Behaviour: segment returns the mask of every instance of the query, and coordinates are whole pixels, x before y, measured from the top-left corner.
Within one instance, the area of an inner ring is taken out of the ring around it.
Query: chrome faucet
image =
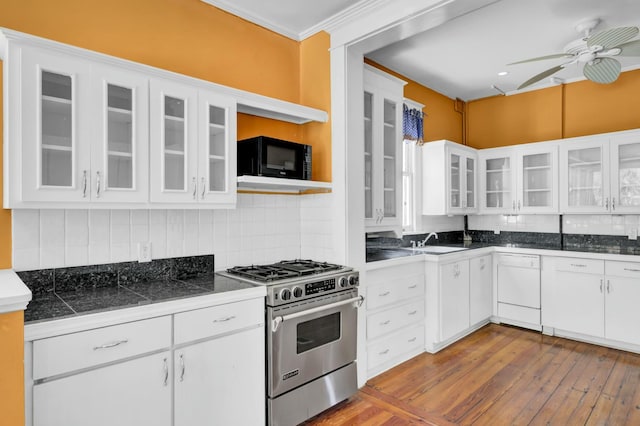
[[[426,245],[427,241],[433,236],[437,241],[438,237],[437,233],[433,232],[427,235],[427,236],[424,240],[420,241],[417,242],[412,240],[411,242],[412,246],[412,248],[421,247],[427,246]]]

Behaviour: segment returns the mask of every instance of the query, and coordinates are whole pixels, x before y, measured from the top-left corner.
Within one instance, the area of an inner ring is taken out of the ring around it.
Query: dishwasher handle
[[[540,268],[540,256],[538,255],[503,254],[502,253],[497,256],[497,264],[500,266],[508,266],[529,268],[538,269]]]

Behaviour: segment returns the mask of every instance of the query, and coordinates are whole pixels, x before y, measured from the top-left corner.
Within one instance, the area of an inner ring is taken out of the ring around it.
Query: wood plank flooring
[[[305,423],[306,426],[330,425],[551,425],[640,425],[640,355],[550,336],[509,326],[491,324],[436,354],[422,354],[372,379],[355,396]]]

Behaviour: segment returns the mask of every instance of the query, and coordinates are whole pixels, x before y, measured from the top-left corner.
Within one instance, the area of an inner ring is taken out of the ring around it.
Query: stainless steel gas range
[[[359,274],[350,267],[308,260],[291,260],[268,265],[237,267],[231,268],[221,274],[250,282],[254,284],[267,286],[266,308],[267,416],[270,425],[295,425],[308,419],[352,395],[357,391],[356,356],[357,332],[357,310],[365,298],[358,295]]]

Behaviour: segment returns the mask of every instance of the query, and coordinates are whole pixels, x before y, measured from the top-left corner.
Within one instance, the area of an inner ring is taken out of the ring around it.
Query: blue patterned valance
[[[424,115],[421,110],[409,108],[406,104],[403,104],[403,136],[405,140],[412,140],[419,144],[423,144],[423,127]]]

